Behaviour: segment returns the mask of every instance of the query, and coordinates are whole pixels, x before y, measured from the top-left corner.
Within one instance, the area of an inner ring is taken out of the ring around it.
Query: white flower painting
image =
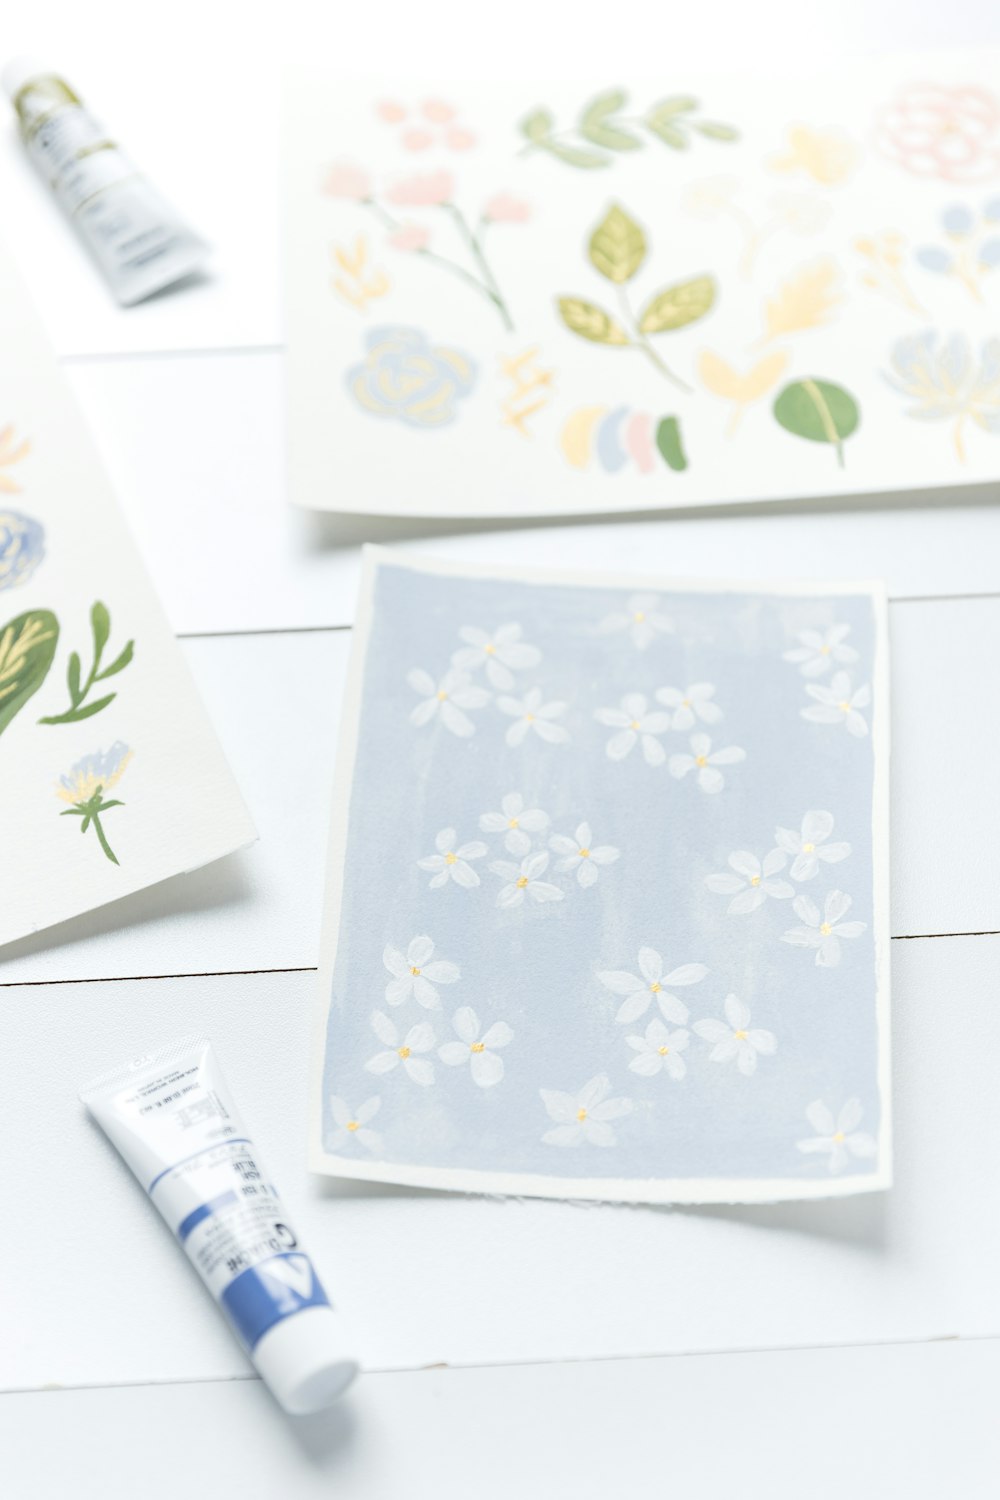
[[[451,669],[438,682],[424,669],[414,668],[408,673],[407,682],[414,691],[421,695],[421,700],[410,713],[410,722],[417,727],[424,727],[438,716],[445,728],[458,737],[467,738],[475,734],[475,725],[466,711],[481,708],[490,700],[490,692],[472,683],[467,673]]]
[[[601,867],[610,865],[619,859],[620,851],[613,846],[595,844],[590,823],[583,822],[578,825],[572,838],[565,835],[553,835],[549,842],[550,848],[558,857],[555,868],[560,873],[574,873],[579,885],[586,888],[597,883]]]
[[[877,1149],[876,1140],[870,1135],[857,1129],[863,1118],[864,1112],[860,1099],[853,1097],[845,1101],[836,1117],[823,1100],[816,1100],[806,1108],[806,1116],[815,1134],[796,1143],[801,1153],[826,1156],[829,1173],[837,1174],[850,1164],[851,1158],[866,1159],[875,1156]]]
[[[868,724],[862,711],[871,704],[871,689],[868,683],[853,690],[849,674],[841,671],[835,673],[829,686],[813,683],[806,683],[806,693],[816,701],[800,710],[802,718],[818,724],[842,724],[853,737],[862,738],[869,734]]]
[[[438,1009],[441,1003],[437,986],[455,983],[461,975],[458,966],[450,961],[434,958],[435,945],[429,936],[419,936],[412,939],[404,953],[387,945],[382,956],[384,965],[393,977],[385,989],[385,1000],[392,1006],[400,1005],[412,997],[426,1009]]]
[[[566,743],[570,737],[566,728],[557,721],[565,714],[568,704],[562,700],[543,701],[542,689],[532,688],[520,699],[507,696],[497,697],[496,704],[498,709],[513,720],[505,732],[506,745],[513,748],[520,746],[531,734],[550,744]]]
[[[430,888],[440,888],[452,882],[464,888],[470,888],[480,885],[480,878],[470,862],[486,855],[488,851],[486,844],[477,840],[460,843],[455,829],[451,827],[439,831],[435,839],[436,852],[417,861],[419,868],[433,873],[428,883]]]
[[[482,813],[479,819],[480,831],[503,834],[504,847],[510,853],[520,857],[527,854],[532,846],[532,835],[542,834],[550,825],[549,814],[540,809],[526,807],[523,795],[517,791],[502,796],[500,811]]]
[[[697,1035],[713,1045],[708,1060],[725,1065],[734,1063],[741,1074],[748,1077],[756,1072],[759,1056],[769,1056],[777,1050],[777,1040],[772,1031],[751,1027],[751,1013],[749,1007],[734,994],[729,994],[724,1001],[725,1021],[709,1018],[695,1022],[693,1029]]]
[[[496,690],[508,692],[515,686],[514,672],[536,667],[541,661],[543,655],[537,647],[524,642],[522,625],[512,622],[500,626],[492,632],[474,626],[462,626],[457,633],[465,644],[453,653],[451,664],[460,671],[471,672],[484,668],[487,679]]]
[[[827,893],[822,914],[815,903],[804,893],[797,896],[791,906],[802,924],[784,933],[782,939],[786,944],[815,950],[815,965],[830,968],[840,965],[842,954],[841,941],[859,938],[866,930],[867,923],[855,920],[846,922],[842,920],[852,905],[852,898],[839,890]]]
[[[364,1065],[368,1071],[377,1074],[389,1073],[400,1067],[415,1084],[425,1087],[434,1083],[434,1066],[425,1055],[434,1049],[435,1037],[431,1023],[426,1021],[414,1024],[404,1034],[385,1013],[376,1010],[371,1017],[371,1026],[384,1049],[371,1056]]]
[[[834,816],[827,811],[813,810],[805,813],[798,831],[781,827],[775,829],[775,840],[778,846],[792,861],[789,871],[790,877],[796,881],[811,880],[818,874],[822,864],[837,863],[848,857],[851,851],[850,844],[842,841],[828,842],[834,827]]]
[[[483,1088],[495,1086],[504,1078],[504,1062],[498,1050],[507,1046],[514,1037],[512,1028],[503,1021],[494,1022],[483,1032],[476,1012],[471,1007],[461,1007],[453,1016],[453,1024],[458,1040],[444,1043],[437,1052],[442,1062],[451,1067],[468,1066],[474,1083]]]
[[[644,1077],[664,1076],[678,1082],[686,1076],[687,1068],[683,1054],[689,1045],[690,1035],[686,1029],[670,1030],[661,1018],[653,1018],[647,1026],[643,1035],[629,1035],[625,1040],[635,1054],[629,1062],[630,1070]]]
[[[556,1124],[541,1137],[544,1143],[561,1147],[576,1147],[591,1145],[607,1148],[617,1144],[617,1138],[611,1122],[633,1113],[633,1101],[626,1097],[609,1097],[612,1091],[611,1080],[605,1073],[592,1078],[575,1094],[542,1089],[540,1094],[548,1116]]]
[[[599,635],[611,635],[627,632],[633,645],[643,651],[659,637],[673,633],[674,627],[672,620],[663,612],[660,597],[653,593],[641,592],[630,595],[623,609],[610,612],[603,617],[596,628]]]
[[[377,1114],[381,1106],[381,1096],[370,1097],[355,1110],[351,1109],[344,1099],[332,1094],[329,1100],[330,1114],[335,1127],[327,1137],[327,1148],[334,1152],[346,1149],[356,1143],[362,1146],[374,1156],[383,1150],[382,1137],[370,1127],[370,1122]]]
[[[688,731],[694,729],[697,723],[714,724],[723,718],[722,709],[714,702],[715,688],[712,683],[698,682],[683,689],[667,686],[656,689],[655,699],[669,711],[669,728],[673,731]]]
[[[690,736],[690,754],[677,753],[669,757],[669,772],[675,779],[683,779],[694,770],[697,784],[703,792],[713,794],[721,792],[725,784],[725,779],[718,767],[740,763],[746,759],[746,750],[736,746],[731,746],[712,752],[712,740],[702,732]]]
[[[549,865],[550,857],[548,851],[539,851],[525,857],[519,864],[500,860],[492,862],[488,868],[505,882],[498,894],[496,904],[502,908],[513,908],[521,905],[526,901],[538,903],[549,903],[564,900],[564,892],[557,886],[543,879]]]
[[[598,973],[599,981],[614,994],[624,997],[615,1017],[616,1023],[627,1024],[640,1018],[655,1000],[665,1019],[682,1025],[689,1017],[689,1009],[672,991],[698,982],[708,974],[708,967],[701,963],[687,963],[665,972],[665,963],[660,953],[650,947],[644,947],[639,950],[637,962],[639,975],[626,971],[609,970]]]
[[[858,660],[858,652],[845,641],[850,632],[850,625],[838,624],[824,630],[806,629],[798,632],[799,645],[783,652],[783,660],[798,665],[801,675],[808,677],[824,676],[836,667],[852,664]]]
[[[666,759],[666,751],[656,736],[664,734],[670,725],[670,716],[665,712],[649,710],[647,697],[639,693],[630,693],[623,696],[619,708],[601,708],[595,711],[595,717],[600,723],[617,731],[606,743],[606,754],[611,760],[618,761],[625,759],[637,744],[641,744],[643,756],[647,764],[654,766],[663,764]]]
[[[736,851],[728,856],[729,871],[706,876],[705,885],[714,892],[733,896],[726,909],[731,914],[745,914],[760,909],[768,898],[785,899],[794,896],[794,887],[779,876],[787,861],[787,856],[780,848],[770,851],[762,860],[748,851]]]

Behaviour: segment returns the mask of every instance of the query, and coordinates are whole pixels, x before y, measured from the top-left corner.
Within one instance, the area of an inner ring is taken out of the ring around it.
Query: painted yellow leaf
[[[832,186],[843,182],[855,168],[859,154],[853,143],[838,132],[830,130],[818,130],[800,124],[789,127],[787,133],[788,148],[783,155],[772,157],[768,164],[773,171],[781,173],[802,173],[825,186]]]
[[[618,323],[602,308],[583,299],[566,297],[560,297],[557,304],[563,322],[572,332],[592,342],[608,345],[625,346],[629,343],[628,336]]]
[[[589,242],[589,257],[595,268],[604,276],[615,284],[620,285],[630,280],[642,264],[646,254],[646,242],[642,227],[624,210],[615,203],[594,231]]]
[[[703,385],[714,394],[742,406],[758,400],[770,391],[780,378],[788,362],[788,351],[780,350],[763,356],[742,376],[719,356],[708,351],[702,352],[698,362],[698,373]]]
[[[698,358],[698,375],[703,385],[712,393],[723,398],[739,402],[742,398],[743,381],[736,371],[721,357],[705,350]]]
[[[765,341],[821,326],[829,321],[842,298],[838,282],[838,268],[833,260],[825,259],[792,273],[779,287],[775,297],[767,300],[764,307]]]

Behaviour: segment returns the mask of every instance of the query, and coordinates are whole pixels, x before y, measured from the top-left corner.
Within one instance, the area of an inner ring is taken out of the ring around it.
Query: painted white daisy
[[[614,761],[623,760],[640,741],[644,757],[648,765],[661,765],[666,759],[666,752],[656,736],[665,733],[670,724],[670,715],[661,711],[648,712],[648,700],[642,693],[628,693],[622,697],[620,709],[602,708],[595,710],[595,717],[601,724],[618,730],[606,743],[606,755]]]
[[[435,838],[436,853],[417,860],[419,868],[432,872],[429,888],[439,888],[451,881],[465,888],[471,888],[480,885],[480,877],[469,862],[482,857],[488,853],[486,844],[478,840],[458,844],[456,830],[450,827],[440,831]]]
[[[801,716],[812,722],[824,724],[843,723],[849,733],[856,737],[865,737],[869,734],[868,724],[860,711],[871,703],[871,689],[868,683],[852,691],[850,676],[845,672],[839,670],[833,677],[829,686],[808,682],[805,691],[814,699],[814,703],[800,710]]]
[[[554,902],[564,899],[564,892],[557,886],[541,879],[548,867],[550,857],[547,851],[538,851],[525,857],[519,864],[500,860],[491,863],[489,869],[506,882],[498,894],[496,905],[503,908],[511,908],[522,904],[526,897],[538,903]]]
[[[340,1096],[330,1096],[329,1101],[331,1116],[336,1127],[327,1139],[328,1150],[337,1151],[354,1142],[360,1143],[371,1153],[376,1154],[382,1151],[382,1138],[377,1132],[368,1128],[368,1124],[378,1112],[381,1106],[381,1096],[376,1095],[368,1099],[354,1112]]]
[[[773,1033],[767,1030],[750,1027],[751,1015],[749,1007],[733,993],[725,998],[724,1007],[726,1021],[705,1019],[695,1023],[693,1029],[701,1038],[713,1044],[708,1060],[725,1064],[735,1060],[738,1069],[744,1076],[751,1076],[756,1071],[758,1055],[774,1054],[778,1043]]]
[[[858,659],[858,651],[844,643],[852,628],[844,623],[830,627],[825,630],[805,629],[796,634],[801,645],[783,652],[783,660],[798,665],[802,675],[809,677],[823,676],[835,665],[853,663]]]
[[[577,827],[573,838],[563,835],[553,835],[549,842],[551,850],[561,857],[556,862],[556,870],[563,873],[575,870],[577,882],[584,887],[589,887],[596,883],[599,877],[599,867],[611,864],[619,858],[621,852],[614,846],[594,845],[591,827],[588,822],[582,822]]]
[[[608,1098],[612,1085],[607,1075],[601,1074],[588,1081],[576,1095],[542,1089],[540,1094],[550,1119],[556,1122],[554,1128],[547,1130],[542,1137],[543,1143],[565,1147],[575,1147],[585,1144],[607,1147],[615,1146],[617,1139],[610,1122],[631,1113],[634,1107],[631,1098]]]
[[[514,685],[514,672],[537,666],[543,657],[538,648],[522,641],[523,630],[520,624],[511,622],[500,626],[492,632],[474,626],[461,626],[458,635],[466,644],[454,652],[451,659],[453,666],[462,671],[473,671],[485,665],[486,675],[492,686],[501,691],[509,691]]]
[[[816,966],[836,967],[842,959],[840,940],[857,938],[866,931],[867,923],[859,921],[842,922],[852,903],[852,898],[837,889],[827,894],[822,915],[814,902],[804,893],[798,895],[791,904],[802,925],[783,934],[782,941],[794,946],[816,949]]]
[[[629,1069],[642,1076],[655,1076],[662,1072],[675,1081],[682,1079],[686,1073],[686,1064],[682,1055],[689,1045],[689,1031],[682,1029],[670,1031],[659,1017],[650,1020],[643,1036],[630,1035],[625,1039],[636,1055],[629,1062]]]
[[[722,711],[714,701],[715,687],[709,683],[696,683],[682,689],[667,686],[656,689],[655,698],[669,710],[671,730],[686,731],[693,729],[697,721],[710,724],[719,722],[723,717]]]
[[[382,1011],[372,1012],[371,1022],[372,1028],[385,1049],[373,1055],[364,1065],[366,1070],[378,1074],[385,1074],[401,1066],[413,1082],[424,1087],[434,1082],[434,1070],[432,1062],[422,1055],[432,1051],[435,1041],[433,1028],[429,1022],[420,1022],[413,1026],[402,1036],[393,1021]]]
[[[444,726],[458,737],[468,737],[475,733],[475,726],[464,710],[481,708],[489,701],[490,695],[486,690],[472,683],[466,673],[451,669],[437,683],[424,669],[414,668],[407,674],[407,681],[412,689],[423,696],[410,715],[410,722],[417,727],[423,726],[439,715]]]
[[[682,780],[692,769],[697,771],[697,783],[701,790],[707,793],[719,793],[726,782],[718,766],[742,762],[746,757],[746,750],[732,745],[712,753],[710,737],[702,733],[696,733],[690,737],[691,754],[675,754],[670,757],[668,767],[671,775]]]
[[[453,1025],[459,1041],[445,1043],[439,1048],[438,1055],[445,1064],[451,1066],[469,1065],[473,1081],[483,1089],[499,1083],[504,1075],[504,1062],[494,1049],[506,1046],[513,1038],[514,1032],[505,1022],[499,1021],[490,1025],[484,1033],[480,1034],[480,1023],[475,1011],[468,1007],[462,1007],[454,1014]]]
[[[388,1004],[395,1006],[401,1004],[411,996],[427,1009],[440,1009],[440,997],[435,985],[455,983],[460,977],[459,967],[450,961],[432,958],[436,947],[429,936],[417,936],[410,942],[405,954],[388,945],[383,952],[383,964],[394,977],[386,987],[385,998]]]
[[[649,947],[642,947],[638,955],[638,965],[641,977],[626,971],[603,971],[598,974],[599,981],[615,994],[625,997],[615,1017],[618,1024],[626,1024],[637,1019],[645,1013],[654,999],[666,1019],[682,1025],[689,1017],[688,1007],[670,990],[698,982],[708,974],[708,968],[702,963],[684,964],[664,974],[664,961],[658,952]]]
[[[775,829],[775,840],[781,850],[793,857],[789,874],[793,880],[804,881],[814,878],[819,871],[821,862],[832,863],[841,861],[851,853],[851,845],[846,842],[826,843],[834,827],[834,816],[827,811],[811,810],[803,816],[800,832],[780,827]]]
[[[550,819],[547,813],[537,808],[525,808],[525,800],[522,794],[513,791],[502,798],[500,811],[483,813],[479,819],[479,826],[482,831],[493,833],[504,832],[504,846],[508,852],[520,856],[527,854],[531,847],[531,834],[543,832],[549,825]]]
[[[646,649],[658,635],[671,633],[675,630],[672,620],[661,611],[659,595],[649,593],[636,593],[629,597],[624,608],[607,614],[598,624],[597,632],[602,635],[614,634],[627,630],[634,645],[641,650]]]
[[[825,1154],[829,1156],[828,1166],[831,1173],[840,1173],[852,1158],[869,1158],[875,1155],[877,1148],[875,1140],[870,1134],[856,1131],[864,1113],[860,1100],[853,1096],[844,1103],[835,1119],[831,1110],[820,1100],[812,1102],[806,1110],[806,1117],[816,1133],[814,1137],[798,1140],[797,1145],[798,1151],[809,1154]]]
[[[783,899],[794,896],[794,886],[776,876],[785,867],[787,856],[781,848],[769,852],[762,861],[758,857],[747,851],[735,851],[727,857],[731,872],[723,872],[706,876],[705,884],[712,891],[733,896],[726,911],[732,914],[750,913],[761,907],[768,897]]]
[[[568,730],[553,721],[563,716],[568,705],[565,701],[554,700],[549,702],[543,702],[541,689],[531,688],[521,700],[506,696],[497,697],[497,708],[514,720],[505,733],[505,740],[508,746],[515,747],[522,744],[529,732],[533,732],[547,743],[563,743],[569,739]]]

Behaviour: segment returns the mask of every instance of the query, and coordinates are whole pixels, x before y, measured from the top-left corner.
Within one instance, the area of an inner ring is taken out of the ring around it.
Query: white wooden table
[[[644,1495],[787,1497],[993,1495],[1000,1449],[994,1408],[1000,1365],[1000,1113],[996,1107],[1000,1030],[1000,508],[944,496],[933,506],[788,507],[525,529],[353,522],[290,511],[282,480],[282,359],[274,179],[278,58],[308,55],[344,72],[649,72],[657,55],[695,70],[781,61],[820,36],[832,63],[848,50],[1000,40],[1000,15],[987,3],[841,0],[834,13],[787,0],[693,11],[635,3],[549,7],[518,0],[487,21],[485,8],[388,0],[379,8],[174,3],[163,16],[113,0],[50,0],[42,33],[36,7],[8,0],[2,43],[48,53],[217,246],[216,277],[199,289],[116,312],[8,136],[0,142],[3,224],[96,437],[262,834],[256,848],[0,953],[0,1155],[5,1193],[0,1279],[0,1492],[11,1500],[216,1494],[248,1500],[335,1494],[343,1500]],[[676,1211],[466,1198],[311,1179],[304,1169],[307,1037],[318,937],[327,801],[362,539],[398,542],[450,556],[735,576],[886,576],[893,602],[893,959],[897,1185],[890,1194],[840,1202]],[[191,1028],[207,1030],[328,1284],[355,1324],[369,1373],[333,1414],[292,1423],[275,1409],[148,1204],[75,1101],[79,1081],[110,1063]]]

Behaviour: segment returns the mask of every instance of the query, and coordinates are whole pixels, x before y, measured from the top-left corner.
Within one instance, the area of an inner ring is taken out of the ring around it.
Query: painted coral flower
[[[802,676],[813,677],[825,675],[833,666],[854,663],[858,658],[858,651],[845,643],[851,627],[845,624],[837,624],[824,630],[810,629],[799,631],[797,635],[800,645],[783,652],[783,660],[798,665]]]
[[[349,394],[363,410],[374,416],[396,420],[410,427],[434,430],[452,422],[458,415],[457,402],[469,395],[475,383],[478,370],[474,362],[459,350],[432,344],[421,330],[403,326],[382,326],[369,331],[365,338],[366,356],[362,363],[350,367],[344,378]]]
[[[836,724],[843,723],[850,734],[858,738],[868,736],[869,727],[861,711],[871,703],[871,689],[869,683],[853,690],[850,677],[846,672],[838,671],[834,675],[829,686],[807,683],[806,692],[816,702],[800,710],[801,716],[809,721],[822,724]]]
[[[41,524],[33,519],[18,512],[0,510],[0,590],[12,588],[29,581],[45,555],[45,532]]]
[[[713,1044],[709,1057],[710,1061],[726,1064],[734,1061],[741,1074],[751,1076],[756,1071],[758,1056],[774,1054],[778,1041],[770,1030],[750,1027],[751,1014],[748,1006],[734,994],[729,994],[724,1001],[725,1022],[715,1019],[705,1019],[695,1023],[693,1029],[701,1038]]]
[[[433,958],[435,946],[431,938],[423,934],[411,940],[405,954],[389,945],[384,949],[383,964],[393,977],[386,987],[385,996],[387,1003],[394,1006],[402,1004],[411,996],[427,1009],[439,1009],[441,1002],[436,985],[455,983],[460,977],[460,968],[451,961]]]
[[[728,856],[729,871],[706,876],[705,885],[714,892],[733,896],[726,910],[732,914],[750,913],[760,908],[768,898],[785,899],[794,896],[794,889],[787,881],[777,878],[778,873],[785,867],[787,856],[781,848],[769,852],[762,861],[756,856],[746,851],[736,851]]]
[[[422,695],[421,700],[410,713],[410,722],[420,728],[439,715],[445,728],[458,737],[468,737],[475,733],[475,726],[464,710],[480,708],[489,701],[490,695],[486,690],[471,683],[467,674],[452,669],[437,683],[424,669],[414,668],[407,675],[407,682],[412,689]]]
[[[913,175],[956,183],[986,181],[1000,172],[1000,99],[987,89],[969,85],[950,86],[932,83],[916,83],[905,86],[882,112],[877,124],[877,144],[882,153]]]
[[[708,968],[702,963],[687,963],[664,973],[664,961],[658,952],[649,947],[642,947],[638,955],[639,976],[627,971],[601,971],[597,977],[612,993],[625,997],[615,1016],[616,1023],[626,1024],[640,1018],[655,1000],[664,1017],[677,1024],[683,1024],[689,1017],[689,1008],[671,991],[677,987],[684,987],[699,982],[708,974]]]
[[[860,1099],[853,1097],[845,1101],[836,1118],[824,1102],[817,1099],[806,1108],[806,1116],[817,1135],[797,1142],[798,1151],[808,1154],[819,1154],[828,1156],[828,1170],[835,1175],[849,1165],[851,1157],[863,1159],[873,1157],[878,1149],[872,1135],[856,1130],[864,1115]]]
[[[506,193],[499,193],[490,198],[483,209],[483,219],[495,223],[522,223],[530,219],[532,210],[530,203]]]
[[[648,711],[648,700],[642,693],[627,693],[621,700],[620,709],[602,708],[594,711],[597,721],[618,731],[606,742],[606,755],[614,761],[624,760],[637,743],[641,743],[644,760],[651,766],[662,765],[666,759],[666,752],[656,736],[665,733],[670,724],[670,715],[660,711]]]
[[[522,905],[526,898],[538,903],[547,903],[564,900],[564,893],[559,887],[542,879],[548,868],[550,856],[543,850],[525,857],[519,864],[500,860],[491,862],[489,868],[506,882],[499,892],[496,904],[503,909]]]
[[[543,832],[549,825],[550,819],[547,813],[537,808],[525,808],[525,800],[521,793],[513,792],[505,795],[501,800],[501,811],[481,814],[478,825],[482,831],[494,833],[504,832],[504,847],[514,855],[525,856],[531,849],[531,834]]]
[[[387,235],[386,242],[391,248],[407,253],[415,253],[424,250],[428,246],[431,237],[429,229],[421,225],[407,221]]]
[[[401,123],[407,116],[406,107],[394,100],[385,100],[377,103],[375,109],[377,117],[385,123],[392,124]]]
[[[670,1031],[661,1019],[655,1018],[648,1023],[644,1035],[630,1035],[625,1039],[636,1055],[629,1062],[630,1070],[642,1076],[651,1077],[663,1073],[672,1080],[678,1081],[686,1075],[686,1063],[682,1055],[689,1045],[689,1031],[682,1029]]]
[[[746,751],[733,745],[712,753],[711,739],[703,733],[696,733],[690,737],[690,754],[675,754],[670,757],[668,768],[671,775],[680,780],[693,770],[697,772],[696,781],[701,790],[707,793],[719,793],[725,784],[724,776],[718,767],[722,765],[735,764],[746,760]]]
[[[453,1025],[459,1041],[444,1043],[438,1050],[439,1058],[448,1066],[469,1065],[473,1082],[482,1088],[494,1086],[504,1077],[504,1062],[495,1049],[506,1047],[515,1035],[507,1023],[500,1021],[494,1022],[483,1033],[476,1012],[469,1007],[461,1007],[453,1016]]]
[[[607,1075],[601,1074],[591,1079],[575,1094],[541,1089],[540,1094],[550,1119],[557,1123],[542,1135],[543,1143],[565,1147],[577,1147],[585,1144],[612,1148],[618,1140],[610,1122],[630,1114],[634,1107],[632,1100],[626,1097],[608,1098],[612,1085]]]
[[[687,731],[693,729],[697,721],[712,724],[719,722],[723,716],[722,711],[714,701],[715,687],[708,683],[695,683],[683,689],[666,686],[656,690],[655,697],[669,712],[671,731]]]
[[[597,634],[606,635],[627,631],[633,644],[640,650],[644,650],[660,635],[674,633],[673,621],[661,611],[659,595],[649,593],[635,593],[629,597],[623,610],[613,611],[604,616],[597,626]]]
[[[331,197],[362,202],[367,201],[374,195],[371,179],[367,172],[349,163],[336,163],[329,168],[323,181],[323,192]]]
[[[966,458],[964,434],[968,420],[988,434],[1000,435],[1000,338],[993,337],[982,344],[978,358],[964,333],[954,333],[945,339],[933,330],[896,340],[891,353],[891,373],[885,377],[894,389],[914,402],[905,414],[921,421],[952,421],[952,440],[959,462]]]
[[[458,844],[456,830],[452,827],[440,830],[435,839],[436,853],[417,860],[419,868],[432,872],[429,888],[439,888],[451,882],[466,888],[471,888],[480,885],[480,878],[469,861],[483,857],[488,852],[486,844],[477,840]]]
[[[803,881],[814,878],[819,871],[821,863],[840,862],[851,853],[851,845],[845,841],[827,843],[834,826],[834,816],[827,811],[811,810],[804,815],[799,833],[779,826],[775,831],[775,838],[780,850],[793,859],[789,874],[793,880]]]
[[[417,207],[438,206],[450,202],[454,193],[454,180],[451,173],[443,170],[402,179],[390,186],[385,195],[388,201],[396,206]]]
[[[434,1083],[434,1064],[424,1055],[433,1050],[435,1039],[433,1028],[429,1022],[416,1023],[403,1036],[394,1023],[384,1012],[372,1012],[371,1025],[384,1049],[371,1057],[364,1065],[366,1070],[378,1074],[385,1074],[401,1066],[413,1082],[425,1087]]]
[[[485,665],[486,675],[492,686],[499,690],[510,691],[514,686],[514,672],[537,666],[543,657],[539,648],[522,641],[523,628],[519,623],[509,622],[490,632],[478,627],[461,626],[458,633],[465,645],[453,653],[452,662],[457,669],[471,672]]]
[[[596,883],[599,878],[599,867],[611,864],[619,858],[621,852],[612,846],[594,845],[590,823],[582,822],[577,827],[573,838],[563,835],[555,835],[549,840],[551,850],[559,856],[556,866],[557,871],[564,873],[574,871],[579,884],[586,888]]]
[[[369,1098],[354,1112],[342,1097],[331,1095],[329,1101],[331,1115],[335,1128],[327,1138],[327,1147],[331,1152],[340,1150],[354,1142],[361,1144],[372,1154],[379,1154],[382,1150],[382,1138],[377,1132],[369,1128],[369,1123],[381,1108],[381,1096],[377,1095]]]
[[[822,915],[814,902],[804,894],[798,895],[793,902],[793,910],[803,924],[784,933],[781,941],[794,946],[816,949],[815,964],[822,967],[837,967],[842,960],[841,940],[859,938],[867,929],[867,923],[859,921],[841,921],[852,905],[852,898],[837,889],[827,894]]]
[[[543,702],[541,689],[531,688],[521,700],[506,696],[497,697],[496,703],[501,712],[511,717],[514,721],[507,729],[505,735],[506,744],[512,748],[522,744],[527,736],[532,732],[547,743],[565,743],[570,737],[565,727],[554,722],[564,714],[568,705],[565,701],[557,700]]]

